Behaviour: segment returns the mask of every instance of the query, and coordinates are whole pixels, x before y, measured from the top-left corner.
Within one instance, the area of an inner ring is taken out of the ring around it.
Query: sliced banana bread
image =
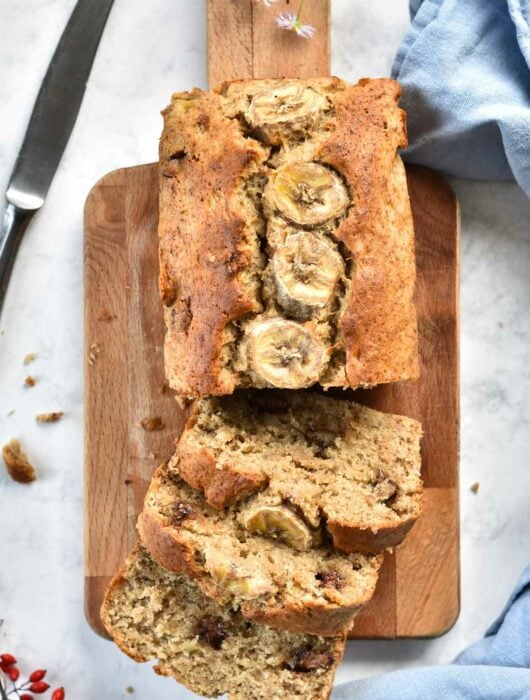
[[[309,533],[310,528],[325,528],[332,535],[334,546],[345,551],[374,552],[400,543],[419,515],[421,507],[422,493],[420,446],[421,425],[413,419],[382,413],[354,403],[309,392],[263,390],[237,393],[231,396],[196,401],[171,463],[178,466],[179,475],[192,486],[203,490],[209,504],[216,508],[223,508],[254,493],[260,495],[246,501],[244,508],[247,527],[263,534],[274,528],[274,520],[287,517],[297,524],[301,533]]]
[[[155,472],[138,523],[141,540],[156,561],[168,570],[185,573],[194,579],[204,593],[221,604],[227,604],[240,610],[245,617],[267,625],[292,631],[331,636],[348,631],[357,612],[372,597],[383,555],[348,554],[337,552],[326,543],[320,530],[307,527],[302,533],[293,512],[293,523],[280,522],[275,525],[282,536],[274,539],[255,533],[245,523],[247,512],[244,504],[236,504],[219,511],[208,505],[202,493],[186,484],[180,477],[177,469],[164,465]]]
[[[168,572],[156,564],[142,547],[137,547],[132,552],[106,593],[101,613],[102,620],[109,634],[123,651],[138,662],[157,660],[156,673],[174,678],[194,692],[209,697],[214,697],[227,693],[230,700],[283,700],[290,698],[304,700],[325,700],[329,697],[335,673],[343,654],[344,638],[324,638],[275,630],[250,622],[237,611],[219,605],[205,596],[193,582],[183,575]]]
[[[414,234],[404,168],[396,149],[406,145],[405,113],[397,105],[401,88],[392,80],[362,80],[355,86],[333,77],[307,80],[257,80],[229,82],[211,92],[195,91],[175,94],[165,113],[160,150],[160,286],[167,328],[165,347],[166,374],[172,387],[181,395],[196,397],[229,394],[239,387],[305,388],[313,384],[357,387],[414,378],[418,375],[417,332],[413,295],[415,280]]]

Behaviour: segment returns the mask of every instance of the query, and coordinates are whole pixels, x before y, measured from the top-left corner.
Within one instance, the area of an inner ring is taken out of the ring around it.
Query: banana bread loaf
[[[309,527],[326,529],[333,539],[334,546],[345,551],[374,552],[400,543],[419,515],[422,496],[420,445],[421,425],[413,419],[381,413],[355,403],[303,391],[253,390],[229,396],[198,400],[193,405],[189,419],[179,441],[171,465],[177,466],[180,476],[192,486],[203,490],[209,505],[221,509],[254,493],[259,495],[246,501],[247,521],[258,531],[267,531],[267,522],[286,514],[308,538]]]
[[[334,77],[309,80],[258,80],[229,82],[210,92],[176,93],[165,112],[160,151],[160,286],[166,321],[165,364],[170,385],[181,395],[193,397],[229,394],[239,387],[305,388],[311,385],[360,387],[418,377],[416,314],[412,303],[415,279],[414,236],[405,173],[396,149],[406,145],[405,114],[397,105],[401,87],[392,80],[363,80],[352,86]]]
[[[205,596],[193,582],[183,575],[169,573],[155,563],[143,548],[137,547],[132,552],[106,593],[101,613],[102,620],[109,634],[123,651],[138,662],[157,660],[156,673],[174,678],[194,692],[209,697],[214,697],[227,693],[230,700],[284,700],[288,698],[304,700],[325,700],[329,697],[335,673],[343,654],[344,638],[324,638],[275,630],[250,622],[236,610],[221,607]]]
[[[290,521],[285,518],[275,526],[283,535],[276,539],[261,536],[245,526],[246,504],[236,504],[221,511],[211,508],[200,491],[194,489],[180,479],[177,469],[164,465],[155,472],[138,523],[141,540],[155,560],[167,570],[184,573],[193,578],[204,593],[219,603],[240,609],[244,617],[267,625],[295,632],[332,636],[349,631],[356,612],[372,597],[383,555],[344,554],[336,551],[326,543],[319,529],[306,529],[312,542],[304,541],[305,532],[300,532],[296,520]]]

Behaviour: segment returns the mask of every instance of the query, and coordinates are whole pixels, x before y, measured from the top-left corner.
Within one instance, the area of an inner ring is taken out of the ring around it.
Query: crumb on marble
[[[31,363],[35,360],[37,356],[36,353],[32,352],[26,354],[23,359],[24,364],[27,365]]]
[[[31,387],[35,386],[36,382],[36,380],[32,375],[28,375],[25,379],[24,382],[25,386]]]
[[[60,420],[64,415],[64,411],[56,411],[58,412],[53,412],[38,414],[36,417],[37,422],[44,423],[56,422]]]
[[[503,322],[501,321],[498,322],[498,327],[501,328],[505,327],[504,326]]]
[[[480,485],[479,482],[475,482],[471,485],[470,490],[475,494],[477,494],[479,490]]]
[[[15,413],[15,409],[10,409],[7,414],[7,417],[9,417],[13,415]]]
[[[37,478],[35,469],[29,460],[26,454],[22,449],[20,443],[17,439],[13,439],[3,446],[2,453],[7,472],[11,478],[19,483],[29,483],[33,481]]]
[[[166,427],[160,416],[150,417],[142,419],[140,423],[141,427],[147,432],[163,430]]]
[[[132,686],[128,686],[125,688],[125,692],[129,694],[133,694],[134,692],[134,688]]]

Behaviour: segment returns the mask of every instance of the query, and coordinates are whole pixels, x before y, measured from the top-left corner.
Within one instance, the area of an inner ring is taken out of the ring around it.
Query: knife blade
[[[97,48],[114,0],[78,0],[56,48],[39,91],[19,153],[6,192],[6,206],[0,237],[0,314],[2,309],[13,264],[24,232],[32,217],[42,206],[68,141],[79,111]]]

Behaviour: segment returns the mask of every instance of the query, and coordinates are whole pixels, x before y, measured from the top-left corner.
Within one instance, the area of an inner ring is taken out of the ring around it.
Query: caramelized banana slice
[[[277,170],[267,186],[265,194],[268,203],[274,208],[278,210],[289,220],[297,224],[311,226],[321,224],[344,213],[349,204],[349,196],[345,186],[337,174],[323,165],[313,162],[297,162],[285,166]]]
[[[259,128],[271,144],[280,144],[283,136],[290,130],[294,132],[306,126],[310,126],[318,115],[328,107],[326,98],[311,88],[295,82],[283,82],[278,84],[273,88],[267,88],[257,93],[253,98],[245,115],[248,122],[255,128]]]
[[[279,319],[268,319],[257,323],[248,329],[247,359],[253,373],[267,385],[282,388],[304,388],[317,381],[324,367],[327,355],[324,345],[310,331],[294,321]]]
[[[306,551],[310,548],[312,541],[311,533],[307,525],[291,510],[287,507],[282,505],[266,505],[262,504],[250,509],[247,513],[243,513],[243,525],[249,532],[280,540],[289,546],[299,551]]]
[[[270,592],[272,585],[271,579],[250,568],[245,562],[236,561],[232,551],[220,551],[213,546],[205,548],[205,568],[211,574],[214,581],[223,585],[227,591],[243,599],[253,599]]]
[[[272,259],[272,269],[275,281],[278,302],[288,312],[300,319],[308,318],[313,310],[326,307],[332,302],[339,279],[344,275],[344,263],[339,253],[322,237],[308,231],[300,231],[288,235],[284,244],[275,253]]]

